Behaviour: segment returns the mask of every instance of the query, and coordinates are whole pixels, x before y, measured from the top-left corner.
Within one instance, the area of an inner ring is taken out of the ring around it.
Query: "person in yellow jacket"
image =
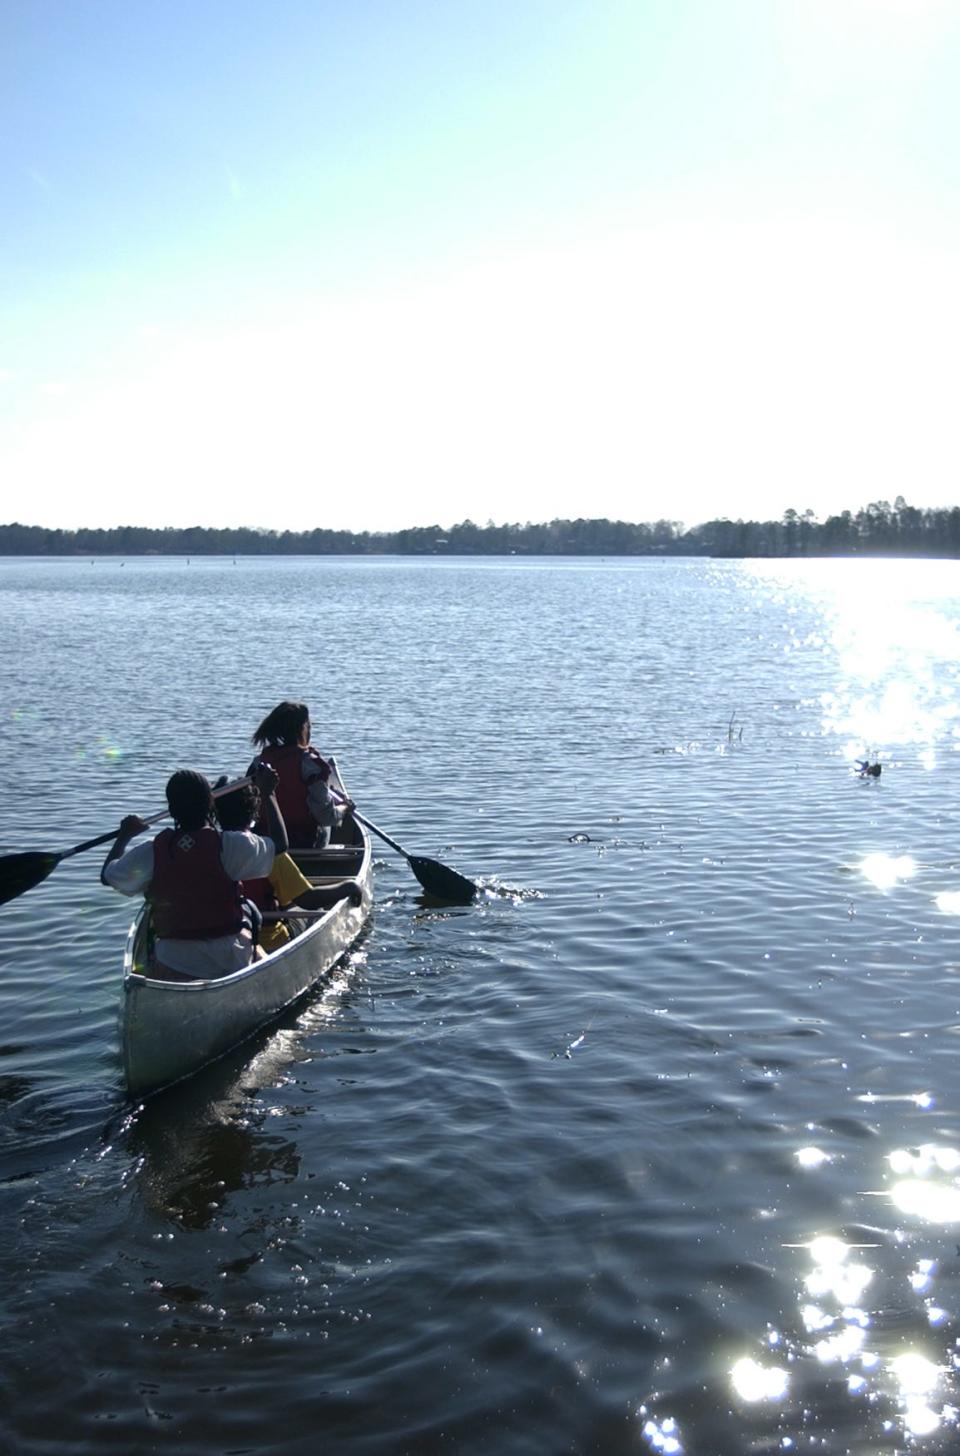
[[[242,894],[252,901],[262,913],[284,909],[293,906],[309,910],[327,910],[345,896],[355,905],[360,903],[363,891],[356,880],[348,878],[333,884],[314,886],[302,873],[290,855],[284,852],[275,855],[272,867],[266,876],[243,881]],[[215,799],[216,816],[223,831],[249,830],[256,821],[261,809],[260,793],[252,783]],[[260,945],[267,954],[278,948],[290,938],[290,928],[282,921],[264,920],[260,932]],[[226,776],[215,787],[227,782]]]

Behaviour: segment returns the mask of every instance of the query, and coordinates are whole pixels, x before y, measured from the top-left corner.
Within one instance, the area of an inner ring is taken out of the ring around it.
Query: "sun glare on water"
[[[917,864],[910,855],[893,856],[879,852],[865,856],[859,867],[861,874],[878,889],[887,890],[894,888],[898,883],[911,879],[917,873]]]
[[[789,1377],[787,1371],[779,1366],[766,1366],[749,1357],[745,1357],[736,1362],[731,1371],[731,1380],[735,1393],[743,1400],[751,1403],[761,1401],[778,1401],[784,1399],[789,1387]]]
[[[953,1148],[925,1143],[916,1149],[899,1149],[889,1155],[888,1164],[896,1179],[890,1190],[891,1201],[898,1210],[929,1223],[946,1225],[960,1223],[960,1152]]]

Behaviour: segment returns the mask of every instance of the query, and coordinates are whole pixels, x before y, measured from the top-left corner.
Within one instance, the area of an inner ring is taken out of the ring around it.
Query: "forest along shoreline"
[[[960,508],[916,508],[898,496],[892,506],[886,501],[874,502],[853,513],[847,509],[820,522],[812,511],[787,510],[780,520],[760,522],[720,518],[685,529],[682,523],[663,519],[648,524],[598,519],[557,520],[538,524],[477,525],[468,520],[446,529],[439,526],[410,527],[394,532],[356,532],[319,528],[297,532],[247,528],[152,528],[129,526],[64,530],[12,523],[0,526],[0,556],[195,555],[498,555],[789,557],[834,555],[915,556],[953,559],[960,557]]]

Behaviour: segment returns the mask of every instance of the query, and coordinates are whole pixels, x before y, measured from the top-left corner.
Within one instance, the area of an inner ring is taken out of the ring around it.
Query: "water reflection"
[[[207,1228],[222,1213],[226,1195],[256,1186],[292,1182],[299,1175],[301,1156],[295,1143],[263,1129],[273,1109],[263,1106],[262,1093],[289,1080],[291,1066],[310,1055],[305,1039],[333,1024],[360,967],[364,966],[367,952],[361,947],[345,957],[313,996],[281,1020],[187,1080],[151,1097],[127,1118],[126,1129],[140,1190],[146,1204],[157,1214],[193,1229]]]
[[[861,862],[859,868],[861,874],[878,889],[887,890],[894,888],[898,883],[913,878],[917,871],[917,865],[914,859],[909,855],[892,856],[882,852],[868,854]]]
[[[649,1416],[644,1422],[642,1429],[645,1438],[654,1451],[662,1453],[666,1456],[682,1456],[683,1448],[680,1438],[677,1422],[670,1416],[659,1421]],[[647,1407],[641,1407],[640,1414],[642,1418],[647,1416]]]
[[[802,1168],[815,1169],[832,1161],[831,1157],[821,1149],[813,1146],[808,1146],[796,1151],[795,1157]]]
[[[941,1224],[960,1223],[960,1177],[955,1176],[960,1170],[960,1152],[950,1147],[926,1144],[914,1149],[898,1149],[889,1155],[888,1162],[896,1180],[890,1190],[891,1201],[898,1210],[927,1222]]]
[[[823,1369],[823,1398],[828,1405],[839,1372],[848,1397],[873,1407],[881,1424],[880,1442],[901,1440],[917,1450],[923,1441],[934,1437],[939,1444],[958,1423],[958,1411],[951,1398],[956,1360],[925,1346],[920,1323],[912,1333],[906,1331],[902,1294],[888,1292],[892,1251],[909,1244],[909,1236],[899,1229],[884,1259],[885,1240],[857,1243],[833,1233],[821,1234],[800,1246],[808,1262],[798,1278],[798,1335],[785,1335],[768,1327],[766,1350],[740,1356],[729,1370],[730,1392],[739,1402],[777,1405],[778,1441],[783,1450],[801,1442],[801,1430],[814,1418],[815,1368]],[[949,1145],[930,1143],[889,1153],[886,1191],[894,1207],[929,1223],[960,1222],[960,1150]],[[923,1252],[906,1271],[907,1290],[919,1303],[925,1327],[932,1332],[948,1324],[952,1316],[934,1298],[939,1262]],[[802,1166],[820,1167],[824,1157],[818,1148],[800,1148],[795,1156]],[[661,1429],[650,1422],[644,1431],[652,1446]],[[794,1420],[800,1429],[786,1433]]]
[[[789,1386],[789,1374],[782,1366],[764,1365],[750,1357],[743,1357],[732,1367],[731,1380],[734,1391],[742,1400],[749,1402],[782,1400],[786,1396]]]
[[[810,1341],[808,1348],[821,1364],[848,1366],[847,1389],[851,1396],[884,1397],[895,1404],[897,1421],[884,1420],[885,1431],[899,1426],[912,1443],[957,1422],[957,1410],[944,1400],[944,1387],[951,1368],[912,1343],[890,1346],[889,1321],[865,1305],[878,1271],[866,1251],[880,1245],[851,1245],[839,1237],[827,1235],[813,1239],[806,1247],[813,1265],[803,1277],[799,1316]],[[960,1223],[960,1151],[950,1146],[931,1143],[892,1151],[886,1159],[893,1181],[887,1191],[895,1208],[930,1223]],[[946,1323],[950,1316],[932,1297],[938,1267],[935,1258],[918,1257],[906,1278],[911,1292],[921,1299],[928,1326],[935,1328]]]
[[[874,1280],[876,1271],[863,1257],[862,1246],[851,1246],[835,1236],[822,1236],[807,1245],[813,1267],[802,1280],[804,1294],[813,1298],[801,1304],[803,1326],[812,1338],[811,1351],[821,1364],[848,1366],[847,1391],[853,1396],[885,1394],[894,1401],[904,1434],[913,1440],[936,1432],[945,1423],[957,1420],[953,1406],[934,1402],[944,1379],[944,1370],[920,1350],[908,1347],[883,1352],[880,1336],[871,1334],[874,1316],[863,1305],[864,1297]],[[919,1260],[909,1281],[916,1293],[928,1291],[935,1268],[933,1260]],[[939,1166],[936,1150],[930,1149],[917,1154],[903,1154],[911,1163],[918,1158],[925,1169]],[[890,1161],[899,1163],[901,1155],[894,1154]]]
[[[956,737],[960,708],[955,690],[960,651],[960,632],[947,614],[955,610],[956,582],[953,570],[939,570],[939,563],[892,560],[819,560],[793,564],[786,572],[782,563],[756,562],[743,567],[768,588],[807,598],[820,623],[797,624],[785,649],[788,653],[831,650],[837,660],[837,686],[820,697],[824,731],[845,740],[843,752],[850,761],[863,759],[865,749],[910,744],[921,748],[920,761],[926,769],[935,766],[934,747]]]
[[[890,1363],[889,1369],[898,1387],[898,1402],[901,1408],[904,1428],[913,1437],[931,1434],[940,1426],[943,1415],[949,1412],[936,1412],[929,1403],[941,1384],[941,1372],[938,1366],[918,1352],[908,1351],[894,1358]]]
[[[871,1319],[859,1304],[874,1276],[874,1270],[859,1257],[851,1258],[852,1248],[836,1237],[824,1236],[814,1239],[808,1247],[813,1266],[803,1280],[804,1289],[814,1302],[801,1306],[801,1316],[807,1331],[820,1337],[813,1342],[813,1351],[821,1363],[849,1362],[864,1352],[865,1334]]]
[[[155,1214],[196,1231],[210,1226],[222,1213],[227,1194],[259,1185],[293,1181],[299,1172],[300,1156],[294,1142],[265,1132],[252,1118],[251,1091],[244,1079],[234,1082],[215,1101],[198,1101],[195,1088],[173,1089],[140,1108],[131,1118],[128,1142],[134,1158],[141,1197]]]

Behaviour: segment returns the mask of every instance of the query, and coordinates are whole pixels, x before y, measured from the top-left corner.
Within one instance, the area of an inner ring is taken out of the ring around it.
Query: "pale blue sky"
[[[919,506],[956,502],[955,361],[960,320],[956,75],[960,74],[960,6],[952,0],[470,0],[434,3],[6,0],[0,23],[0,517],[44,525],[229,524],[374,528],[587,515],[694,522],[719,514],[777,516],[788,506],[825,513],[901,493]]]

